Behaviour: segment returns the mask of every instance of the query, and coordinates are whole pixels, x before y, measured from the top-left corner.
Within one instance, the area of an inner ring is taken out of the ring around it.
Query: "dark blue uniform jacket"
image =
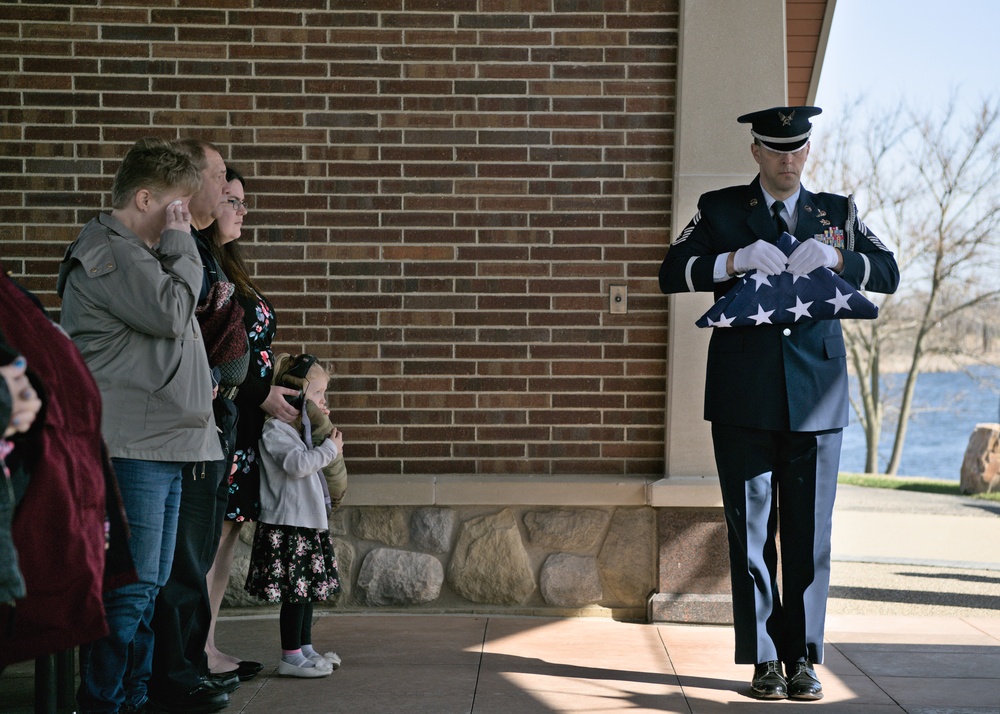
[[[848,387],[845,346],[839,320],[811,320],[793,324],[713,329],[708,356],[704,417],[714,423],[769,430],[818,431],[841,428],[848,424]],[[716,284],[712,278],[716,256],[750,245],[759,239],[775,242],[775,230],[757,177],[750,185],[731,187],[704,194],[698,202],[699,211],[671,246],[660,268],[659,281],[663,293],[713,291],[717,299],[735,285],[737,278]],[[894,293],[900,279],[893,255],[860,220],[854,219],[855,249],[844,249],[844,267],[840,275],[853,287],[883,293]],[[849,199],[834,194],[809,192],[804,188],[800,191],[795,237],[802,241],[838,228],[845,232]]]

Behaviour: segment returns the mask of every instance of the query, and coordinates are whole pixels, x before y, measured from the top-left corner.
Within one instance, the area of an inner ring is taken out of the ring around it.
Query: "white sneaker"
[[[336,652],[327,652],[322,655],[325,660],[330,664],[333,670],[338,669],[341,665],[341,659]]]
[[[318,666],[310,667],[304,667],[298,666],[288,663],[281,659],[278,664],[277,671],[278,675],[282,676],[306,678],[315,678],[327,676],[332,672],[332,668],[323,668]]]

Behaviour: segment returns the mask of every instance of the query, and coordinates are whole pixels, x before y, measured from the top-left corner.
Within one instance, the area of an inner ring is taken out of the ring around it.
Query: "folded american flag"
[[[737,327],[792,323],[808,320],[853,319],[875,319],[878,314],[878,308],[842,278],[827,268],[819,268],[806,275],[795,276],[786,271],[774,276],[765,276],[755,269],[748,272],[695,323],[699,327]],[[775,244],[788,257],[798,245],[799,241],[785,232]]]

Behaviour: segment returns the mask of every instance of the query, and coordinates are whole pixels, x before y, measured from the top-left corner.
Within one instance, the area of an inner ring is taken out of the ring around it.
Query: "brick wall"
[[[246,176],[253,206],[243,232],[260,286],[277,307],[279,349],[312,351],[330,360],[335,373],[331,398],[353,473],[659,474],[663,468],[666,308],[655,278],[669,238],[678,13],[676,0],[178,0],[20,3],[0,1],[0,253],[7,268],[57,313],[54,278],[64,247],[97,210],[108,207],[111,177],[129,144],[143,135],[198,136],[213,141]],[[628,286],[628,314],[609,314],[609,285]]]

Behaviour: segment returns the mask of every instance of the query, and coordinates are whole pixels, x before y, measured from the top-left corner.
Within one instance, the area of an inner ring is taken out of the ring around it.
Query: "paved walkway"
[[[758,702],[745,695],[751,668],[732,664],[733,638],[731,627],[624,623],[602,618],[566,619],[451,615],[327,614],[318,618],[313,631],[317,648],[336,650],[344,660],[343,668],[322,680],[296,680],[275,676],[279,624],[274,616],[224,617],[217,636],[226,650],[267,663],[263,673],[236,691],[227,714],[298,714],[348,712],[352,714],[547,714],[673,712],[689,714],[786,710],[790,707],[811,707],[827,712],[938,714],[997,714],[1000,710],[1000,504],[963,498],[841,487],[835,519],[834,566],[825,664],[817,668],[827,695],[820,703]],[[31,712],[31,664],[12,666],[0,679],[0,713]]]
[[[270,662],[264,673],[235,692],[229,711],[250,714],[344,712],[355,714],[569,714],[607,712],[673,712],[695,714],[715,712],[769,712],[789,706],[816,707],[825,712],[944,714],[1000,712],[1000,618],[893,616],[831,616],[828,623],[826,664],[817,668],[827,693],[822,703],[756,702],[745,695],[750,667],[732,665],[733,636],[730,627],[632,624],[592,618],[571,619],[390,615],[337,615],[320,618],[314,628],[315,643],[334,645],[345,661],[341,669],[322,680],[295,680],[273,676],[277,627],[276,620],[233,620],[222,623],[221,637],[245,656]]]

